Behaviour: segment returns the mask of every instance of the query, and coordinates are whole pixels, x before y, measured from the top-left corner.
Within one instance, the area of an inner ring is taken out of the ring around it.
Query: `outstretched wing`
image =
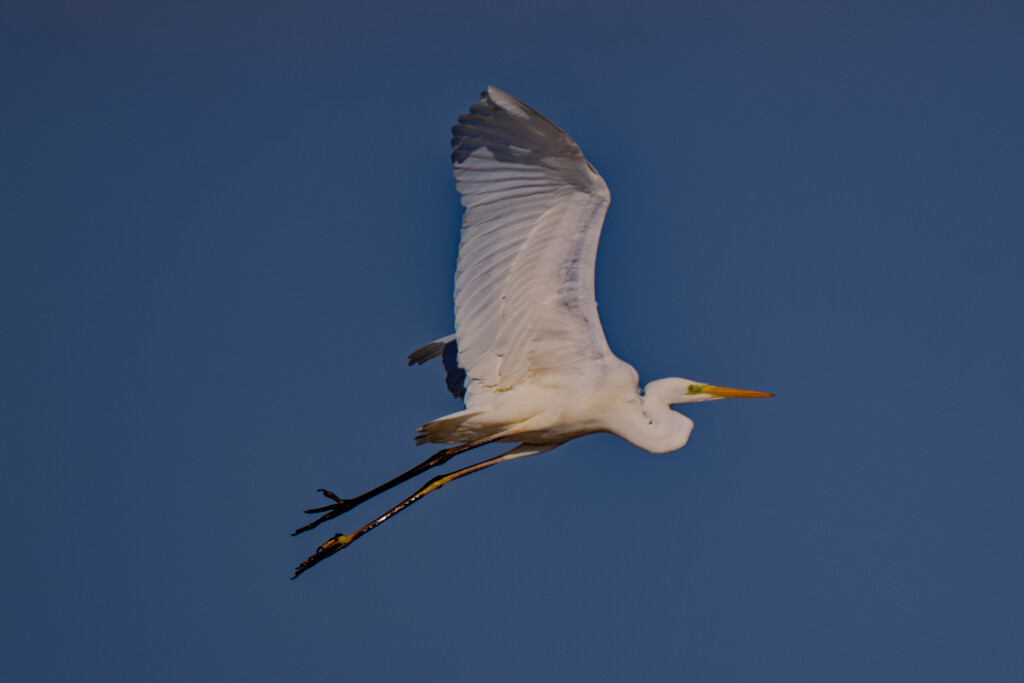
[[[599,322],[594,292],[594,270],[600,231],[610,198],[606,184],[569,136],[535,111],[504,92],[490,86],[453,129],[452,156],[457,187],[465,209],[456,276],[455,305],[458,363],[466,372],[470,381],[499,391],[524,380],[546,372],[579,372],[611,354]]]

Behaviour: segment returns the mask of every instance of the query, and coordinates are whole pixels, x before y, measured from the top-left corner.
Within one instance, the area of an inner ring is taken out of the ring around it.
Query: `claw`
[[[328,489],[320,488],[316,490],[334,502],[335,504],[304,510],[305,513],[312,514],[321,513],[336,509],[338,506],[342,506],[348,502],[346,499],[342,499]]]
[[[322,513],[334,510],[337,510],[341,506],[345,506],[343,505],[349,501],[341,499],[337,503],[321,507],[308,509],[307,509],[302,512],[309,514],[315,514]]]
[[[322,488],[316,490],[321,493],[326,497],[334,501],[335,503],[340,504],[344,503],[345,501],[337,496],[329,490]]]
[[[323,560],[346,547],[355,539],[356,535],[342,534],[337,534],[331,538],[315,550],[314,554],[310,556],[296,567],[293,579]]]
[[[316,520],[293,531],[291,535],[295,536],[312,529],[324,522],[328,521],[341,514],[345,510],[334,509],[334,505],[330,508],[326,508],[328,511]],[[311,513],[316,512],[315,510],[306,510]]]
[[[322,516],[312,522],[295,530],[292,534],[294,536],[314,528],[320,524],[330,520],[344,513],[356,506],[361,501],[358,499],[342,499],[332,492],[326,489],[320,489],[316,490],[331,500],[335,501],[333,504],[304,510],[306,514],[319,514]]]

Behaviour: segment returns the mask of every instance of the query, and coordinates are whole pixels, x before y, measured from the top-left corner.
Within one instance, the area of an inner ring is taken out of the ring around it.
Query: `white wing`
[[[453,129],[452,156],[457,187],[465,207],[455,285],[456,332],[460,364],[472,381],[499,391],[545,372],[593,372],[593,364],[611,355],[600,324],[594,292],[594,267],[601,228],[610,198],[606,184],[568,135],[532,109],[493,86],[481,94],[481,104],[473,105]]]

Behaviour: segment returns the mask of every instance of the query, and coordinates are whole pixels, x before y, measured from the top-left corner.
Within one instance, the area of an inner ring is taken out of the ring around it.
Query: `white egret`
[[[417,443],[454,444],[404,474],[356,498],[345,500],[321,489],[335,504],[308,511],[323,516],[294,533],[303,532],[465,451],[496,441],[519,444],[505,453],[432,480],[400,504],[354,533],[334,535],[296,569],[296,576],[342,548],[420,498],[455,479],[498,463],[542,453],[579,436],[608,431],[647,451],[660,453],[679,449],[687,443],[694,423],[671,406],[730,397],[769,397],[769,393],[720,387],[677,377],[651,381],[641,391],[636,370],[610,352],[599,321],[594,292],[594,270],[599,237],[610,196],[607,185],[568,135],[535,111],[504,92],[490,86],[453,128],[452,157],[457,188],[465,207],[455,280],[455,334],[430,343],[409,355],[410,365],[442,356],[449,390],[464,401],[464,409],[425,424],[418,432]]]

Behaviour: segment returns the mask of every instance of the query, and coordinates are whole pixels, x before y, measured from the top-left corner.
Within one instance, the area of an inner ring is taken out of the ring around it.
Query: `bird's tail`
[[[416,445],[427,443],[448,444],[469,442],[480,437],[477,429],[471,429],[467,423],[472,421],[472,419],[484,413],[480,411],[469,411],[463,410],[437,419],[427,423],[418,429],[416,433]]]

